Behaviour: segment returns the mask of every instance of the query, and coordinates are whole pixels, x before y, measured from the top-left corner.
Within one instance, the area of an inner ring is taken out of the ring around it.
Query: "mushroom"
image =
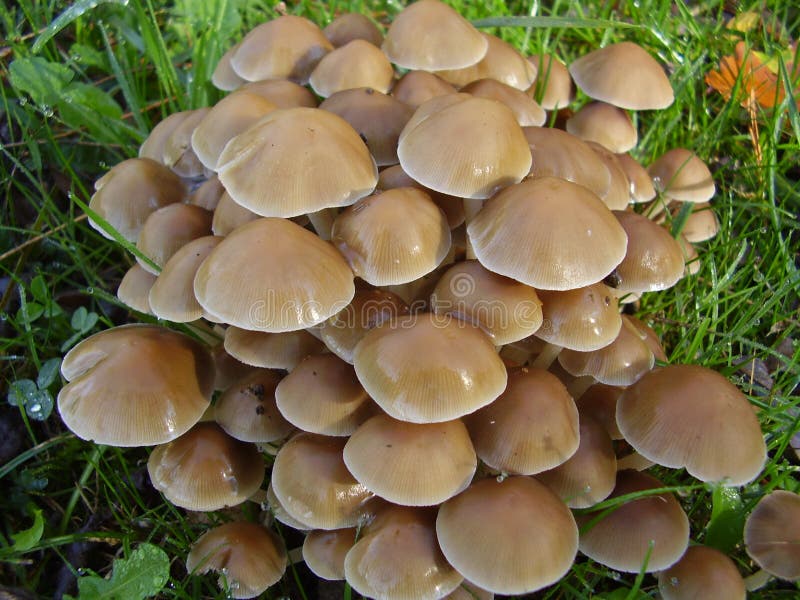
[[[800,580],[800,495],[784,490],[775,490],[764,496],[758,503],[745,522],[744,535],[745,548],[749,556],[765,571],[781,579],[792,581]]]
[[[664,600],[690,600],[713,596],[721,599],[744,600],[746,596],[745,582],[732,560],[720,551],[708,546],[690,546],[683,557],[674,565],[658,574],[658,588]]]
[[[303,330],[279,333],[251,331],[232,326],[225,330],[224,346],[227,352],[240,361],[246,364],[259,367],[292,371],[305,357],[321,352],[324,348],[323,344],[308,332]]]
[[[638,140],[637,132],[630,118],[626,112],[610,104],[602,102],[592,102],[585,105],[566,121],[566,131],[584,140],[594,141],[616,154],[627,152],[634,148]]]
[[[513,46],[496,36],[486,33],[481,33],[488,45],[486,53],[478,63],[455,70],[448,70],[436,69],[438,75],[450,83],[459,87],[465,86],[475,81],[489,78],[503,83],[521,91],[527,90],[534,83],[537,73],[535,65],[524,58]]]
[[[151,289],[156,281],[158,276],[146,270],[137,262],[124,275],[117,290],[117,295],[118,299],[131,308],[137,311],[147,314],[153,314],[150,305],[148,297]]]
[[[346,528],[331,531],[315,530],[308,533],[303,543],[302,550],[303,559],[308,567],[316,576],[329,581],[344,580],[345,576],[344,563],[346,554],[356,542],[357,528]]]
[[[356,39],[332,51],[321,59],[310,76],[309,82],[316,95],[326,98],[337,92],[350,89],[368,87],[385,94],[388,92],[394,80],[394,69],[385,54],[373,44],[364,40]]]
[[[383,34],[377,25],[365,15],[358,13],[345,13],[338,16],[327,26],[323,29],[323,33],[336,48],[343,46],[352,41],[358,39],[367,41],[377,47],[380,47],[383,41]]]

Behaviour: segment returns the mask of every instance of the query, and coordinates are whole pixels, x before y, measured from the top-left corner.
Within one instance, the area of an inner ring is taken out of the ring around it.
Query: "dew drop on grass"
[[[19,98],[19,105],[22,106],[26,106],[28,102],[27,97],[23,97],[25,96]]]
[[[42,408],[41,404],[39,403],[35,403],[29,407],[29,412],[32,413],[37,413],[41,412]]]

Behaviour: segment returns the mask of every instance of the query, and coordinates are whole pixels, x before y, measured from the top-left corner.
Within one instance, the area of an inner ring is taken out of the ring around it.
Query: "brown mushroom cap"
[[[285,109],[299,107],[316,108],[318,103],[316,98],[310,90],[303,86],[291,81],[282,79],[272,79],[266,80],[251,82],[244,85],[240,91],[260,96],[276,105],[279,109]]]
[[[478,97],[486,98],[498,101],[509,107],[514,114],[520,126],[542,126],[546,120],[546,114],[543,108],[525,92],[494,79],[485,78],[474,81],[463,87],[460,91]]]
[[[316,576],[329,581],[344,580],[345,576],[344,566],[345,556],[355,543],[357,530],[353,528],[348,528],[331,531],[315,530],[310,532],[305,538],[302,548],[303,559],[308,567]]]
[[[215,68],[211,78],[211,82],[217,89],[225,91],[231,91],[237,89],[246,81],[236,73],[231,64],[232,57],[238,51],[240,44],[237,43],[226,51],[220,59]]]
[[[353,275],[344,260],[332,246],[298,225],[284,219],[264,218],[243,225],[225,238],[209,255],[199,268],[194,283],[195,295],[205,310],[234,326],[255,331],[281,332],[307,328],[320,323],[346,306],[354,295]],[[269,255],[270,261],[254,260]]]
[[[237,203],[262,216],[291,217],[332,207],[346,206],[371,193],[377,182],[377,169],[367,147],[352,127],[342,118],[328,111],[301,107],[273,111],[228,143],[220,156],[217,167],[219,177],[228,192]]]
[[[271,482],[270,482],[267,488],[266,494],[267,504],[270,511],[276,520],[285,525],[299,531],[311,531],[312,529],[309,525],[300,521],[289,514],[275,495]]]
[[[616,408],[619,397],[625,388],[600,383],[596,383],[591,386],[575,401],[581,417],[585,414],[601,423],[612,440],[622,440],[623,436],[616,422]]]
[[[359,380],[372,398],[391,416],[397,419],[420,423],[446,421],[458,418],[492,402],[506,386],[506,371],[489,338],[478,327],[451,317],[438,317],[429,313],[400,318],[380,324],[369,332],[355,348],[354,364]]]
[[[569,65],[569,71],[578,87],[590,97],[624,109],[637,110],[662,109],[671,105],[674,100],[674,94],[670,83],[662,68],[652,56],[640,46],[630,41],[612,44],[583,56]]]
[[[179,176],[187,178],[201,177],[205,175],[204,166],[195,153],[191,146],[191,138],[197,126],[211,109],[206,107],[189,111],[186,117],[180,121],[164,140],[161,161]]]
[[[422,105],[407,124],[400,136],[398,147],[398,156],[404,171],[425,186],[440,192],[465,198],[487,199],[499,188],[518,182],[529,172],[531,165],[530,149],[512,111],[506,106],[496,101],[462,94],[437,97]]]
[[[414,187],[427,193],[438,207],[442,210],[447,218],[449,227],[452,231],[465,222],[463,199],[450,195],[438,192],[424,186],[410,177],[403,169],[401,165],[395,165],[384,169],[380,172],[377,186],[378,190],[387,190],[402,187]]]
[[[567,573],[575,559],[578,543],[578,533],[574,518],[563,502],[543,484],[529,477],[510,477],[503,480],[487,479],[477,482],[441,506],[436,523],[436,532],[442,551],[449,562],[470,581],[489,591],[504,594],[520,594],[535,591],[555,582]]]
[[[585,352],[599,349],[608,345],[616,339],[622,326],[622,321],[616,299],[605,284],[598,283],[567,291],[555,291],[539,290],[539,296],[542,302],[543,326],[534,335],[550,343],[570,349]]]
[[[617,404],[617,422],[624,437],[639,453],[658,464],[674,468],[685,467],[690,474],[703,481],[717,481],[727,485],[743,485],[751,481],[760,473],[766,458],[766,447],[758,420],[752,406],[744,395],[723,376],[706,368],[694,365],[670,365],[648,373],[623,393]]]
[[[489,78],[496,80],[521,91],[527,90],[534,82],[537,74],[535,65],[526,60],[513,46],[496,36],[486,33],[481,33],[488,45],[486,53],[480,61],[473,65],[455,70],[446,70],[436,69],[438,75],[453,85],[461,87],[478,80]]]
[[[507,388],[496,401],[463,418],[478,455],[489,467],[507,473],[530,475],[551,469],[567,461],[576,451],[579,445],[578,413],[574,401],[558,378],[543,369],[523,368],[509,373]]]
[[[187,203],[213,212],[217,207],[221,197],[225,192],[224,188],[215,173],[197,187],[190,195],[187,200]]]
[[[390,94],[398,100],[415,109],[432,98],[444,95],[457,93],[455,87],[434,74],[426,71],[408,71],[395,85]]]
[[[141,228],[136,245],[139,250],[162,270],[169,259],[182,247],[191,241],[211,234],[212,213],[198,206],[180,203],[174,203],[158,209],[149,215]],[[145,270],[155,272],[154,268],[137,256],[137,260]]]
[[[164,118],[155,125],[141,145],[138,152],[139,158],[149,158],[164,166],[164,152],[166,143],[173,133],[181,124],[185,120],[196,113],[192,110],[182,111],[171,114]]]
[[[488,41],[465,19],[449,6],[436,0],[423,0],[406,6],[394,19],[384,39],[382,49],[391,61],[402,68],[430,71],[462,68],[475,64],[485,56],[488,48]]]
[[[618,164],[624,172],[630,184],[630,202],[635,203],[643,203],[648,202],[654,199],[656,195],[656,191],[651,177],[645,168],[629,154],[623,153],[616,156]]]
[[[186,571],[202,574],[212,570],[224,573],[220,579],[221,587],[223,579],[228,585],[231,598],[252,598],[259,595],[272,585],[280,580],[287,567],[287,555],[282,541],[272,532],[259,524],[248,522],[232,522],[211,529],[201,536],[192,546],[186,560]]]
[[[586,140],[586,144],[598,155],[605,165],[609,175],[609,179],[608,186],[605,191],[600,197],[607,206],[613,210],[622,210],[626,209],[630,201],[630,183],[615,154],[604,146],[591,140]]]
[[[685,221],[681,232],[688,242],[695,243],[706,241],[714,237],[718,233],[720,225],[715,213],[710,203],[698,203],[693,205],[692,211]],[[680,209],[678,206],[673,209],[673,217],[677,216]]]
[[[356,39],[334,50],[321,59],[311,74],[309,82],[313,90],[320,96],[326,98],[337,92],[350,89],[368,87],[385,94],[391,87],[394,77],[394,69],[385,54],[373,44],[364,40]]]
[[[593,141],[616,153],[628,152],[635,146],[638,140],[638,134],[628,114],[621,109],[603,102],[592,102],[585,105],[566,121],[566,131],[582,139]]]
[[[321,352],[324,348],[323,344],[308,332],[303,330],[279,333],[272,333],[251,331],[231,326],[226,329],[224,343],[226,351],[243,363],[254,366],[274,369],[291,370],[303,359],[307,356]]]
[[[148,472],[153,486],[175,505],[193,511],[212,511],[242,503],[255,493],[263,483],[265,472],[265,461],[254,445],[234,439],[224,432],[220,426],[212,422],[201,422],[178,438],[155,448],[148,459]]]
[[[81,342],[68,352],[61,366],[62,375],[69,382],[58,394],[58,410],[67,427],[79,437],[96,443],[123,447],[162,444],[174,439],[197,423],[209,405],[213,389],[214,367],[209,353],[202,345],[188,337],[168,329],[147,325],[130,325],[110,329],[94,335]]]
[[[603,202],[585,187],[552,177],[527,180],[505,189],[488,201],[467,227],[468,235],[479,261],[489,270],[512,278],[538,289],[567,290],[589,285],[603,280],[624,258],[627,237],[622,228]]]
[[[458,420],[427,424],[411,423],[396,420],[383,413],[366,420],[352,435],[344,447],[344,459],[349,471],[373,493],[393,503],[408,506],[435,506],[465,489],[470,483],[477,467],[477,458],[466,427]]]
[[[744,531],[744,540],[747,553],[764,570],[782,579],[793,581],[800,579],[800,495],[784,490],[776,490],[766,495],[761,499],[747,519]]]
[[[259,218],[259,215],[236,203],[226,190],[221,196],[217,205],[214,210],[211,227],[212,231],[215,236],[226,236],[242,225]]]
[[[435,527],[436,512],[432,509],[403,507],[389,505],[381,509],[373,521],[365,527],[363,535],[345,556],[345,573],[348,583],[362,595],[379,600],[435,600],[454,590],[464,578],[444,558],[437,542]]]
[[[117,290],[117,296],[124,304],[137,311],[147,314],[152,314],[148,297],[151,289],[158,276],[145,270],[139,263],[135,263],[126,273],[123,277]]]
[[[334,46],[338,48],[356,39],[364,40],[380,48],[383,41],[383,34],[377,25],[365,15],[358,13],[345,13],[338,16],[327,26],[323,29],[323,33]]]
[[[305,84],[311,72],[322,57],[334,48],[317,25],[304,18],[291,15],[284,15],[261,24],[249,32],[242,41],[231,59],[231,65],[236,74],[248,81],[259,81],[269,79],[289,79]]]
[[[675,148],[665,153],[649,166],[647,170],[653,179],[656,188],[670,199],[696,203],[707,202],[715,194],[715,185],[711,174],[704,162],[691,151],[683,148]]]
[[[714,596],[721,599],[744,600],[746,596],[745,583],[734,562],[720,551],[708,546],[691,546],[676,564],[658,574],[659,590],[664,600],[692,600]]]
[[[528,59],[537,69],[537,79],[527,93],[534,91],[534,98],[541,98],[540,103],[543,109],[550,111],[566,107],[572,100],[574,96],[574,86],[568,70],[564,63],[552,54],[532,55]]]
[[[580,551],[599,563],[622,572],[637,573],[644,569],[648,573],[664,570],[677,562],[687,549],[689,538],[689,521],[679,503],[671,493],[661,493],[637,498],[622,504],[612,512],[595,522],[590,529],[580,534]],[[647,474],[631,470],[618,471],[616,485],[610,499],[645,490],[664,487],[663,483]],[[597,515],[592,512],[579,516],[577,520],[580,526],[596,519]]]

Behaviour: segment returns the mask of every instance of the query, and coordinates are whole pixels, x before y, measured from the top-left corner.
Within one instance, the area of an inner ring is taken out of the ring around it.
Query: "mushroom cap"
[[[355,275],[375,286],[397,285],[411,282],[434,270],[445,258],[451,246],[450,229],[444,214],[424,191],[410,187],[387,190],[364,198],[342,212],[334,222],[331,234],[332,241],[349,264]]]
[[[251,331],[231,326],[225,330],[224,346],[227,352],[240,361],[246,364],[258,367],[286,370],[290,371],[307,356],[321,352],[324,348],[322,343],[304,329],[290,332],[274,333]]]
[[[261,218],[257,214],[238,204],[233,200],[226,190],[221,196],[214,210],[211,227],[212,231],[215,236],[226,236],[239,227],[249,222]]]
[[[586,415],[594,419],[602,425],[612,440],[619,440],[624,439],[616,422],[616,408],[619,397],[625,388],[599,383],[595,383],[586,390],[580,397],[575,400],[581,419]]]
[[[225,192],[224,188],[215,173],[194,189],[188,198],[187,203],[213,212],[217,207],[222,196]]]
[[[228,192],[237,203],[262,216],[291,217],[332,207],[347,206],[374,190],[378,178],[377,169],[366,145],[351,126],[342,118],[328,111],[303,107],[273,111],[228,143],[219,158],[217,168],[219,177]]]
[[[303,559],[307,566],[316,576],[329,581],[344,580],[345,576],[344,566],[345,556],[355,543],[357,528],[347,528],[329,531],[317,530],[309,532],[305,538],[302,548]]]
[[[622,326],[622,321],[616,299],[604,283],[597,283],[584,287],[562,291],[539,290],[539,295],[542,302],[543,324],[534,334],[549,343],[569,349],[585,352],[599,349],[612,343],[617,337]]]
[[[531,63],[510,44],[496,36],[484,32],[480,33],[487,41],[487,51],[481,60],[475,64],[454,70],[446,70],[436,69],[438,75],[450,83],[458,87],[463,87],[475,81],[489,78],[503,83],[521,91],[527,90],[534,83],[537,73],[535,65]]]
[[[546,114],[543,108],[532,98],[524,92],[518,89],[494,79],[486,78],[473,81],[462,88],[460,92],[498,101],[509,107],[512,111],[520,126],[542,126],[546,121]]]
[[[264,218],[243,225],[225,238],[209,255],[199,268],[194,282],[195,296],[206,311],[232,325],[253,331],[282,332],[307,328],[322,322],[346,306],[355,294],[352,273],[344,260],[332,246],[298,225],[284,219]],[[257,260],[268,255],[269,261]]]
[[[403,169],[401,165],[397,164],[383,169],[379,174],[377,189],[383,191],[400,187],[414,187],[427,193],[438,207],[442,210],[447,218],[451,231],[463,224],[465,219],[463,199],[450,195],[438,192],[424,186],[410,177]]]
[[[157,275],[143,269],[139,263],[135,263],[124,275],[117,290],[117,295],[118,299],[131,308],[137,311],[147,314],[152,314],[148,297],[151,289],[156,281]]]
[[[334,50],[322,58],[311,74],[309,82],[313,90],[320,96],[326,98],[337,92],[355,88],[368,87],[387,94],[394,80],[394,69],[385,54],[373,44],[364,40],[356,39]]]
[[[267,504],[271,513],[277,521],[293,529],[300,531],[311,531],[312,529],[309,525],[300,521],[289,514],[275,495],[271,482],[270,481],[266,492]]]
[[[532,153],[511,109],[497,101],[461,94],[436,97],[421,106],[407,124],[399,138],[398,156],[404,171],[425,186],[437,191],[464,198],[488,199],[498,189],[519,181],[530,171]]]
[[[208,531],[193,543],[186,560],[186,571],[202,574],[212,570],[222,572],[232,598],[252,598],[259,595],[282,578],[287,566],[287,555],[282,541],[274,533],[262,526],[255,523],[241,521],[223,524]]]
[[[569,71],[578,87],[588,96],[618,107],[633,110],[664,109],[674,102],[674,94],[670,83],[662,68],[654,58],[640,46],[631,42],[620,42],[594,51],[579,58],[569,65]]]
[[[373,496],[371,492],[354,478],[346,468],[342,453],[346,442],[344,438],[323,436],[304,432],[295,436],[282,446],[275,458],[270,482],[277,499],[290,516],[312,528],[330,530],[357,526],[364,502]]]
[[[659,591],[664,600],[690,600],[708,597],[712,590],[715,597],[733,600],[744,600],[746,596],[745,582],[734,563],[729,557],[712,547],[698,545],[689,547],[683,557],[676,564],[658,574]]]
[[[384,411],[394,418],[417,423],[449,421],[472,412],[496,399],[506,386],[506,370],[491,341],[478,327],[451,317],[438,317],[429,313],[400,318],[380,324],[364,336],[355,349],[354,364],[359,380],[367,392]]]
[[[155,125],[141,145],[138,152],[139,158],[148,158],[153,160],[165,166],[164,157],[165,145],[167,141],[181,124],[185,120],[195,114],[195,110],[188,110],[186,111],[180,111],[169,115],[164,118]]]
[[[627,152],[635,146],[638,140],[638,134],[628,114],[618,107],[602,102],[592,102],[585,105],[566,121],[566,131],[584,140],[594,141],[615,153]]]
[[[231,59],[231,65],[235,73],[247,81],[258,81],[270,79],[289,79],[302,84],[306,83],[311,72],[324,55],[334,48],[317,25],[304,18],[292,15],[283,15],[257,26],[246,35]]]
[[[579,444],[578,411],[572,398],[557,377],[542,369],[534,368],[522,368],[509,374],[507,388],[496,401],[463,418],[478,455],[485,464],[492,468],[506,473],[530,475],[554,468],[568,460],[577,451]]]
[[[653,179],[655,187],[669,199],[698,203],[707,202],[715,194],[715,185],[711,174],[705,163],[691,151],[683,148],[676,148],[666,152],[648,167],[648,172]]]
[[[598,155],[605,165],[609,175],[609,181],[608,186],[604,193],[600,197],[607,206],[613,210],[623,210],[627,208],[630,202],[630,183],[615,154],[604,146],[591,140],[586,140],[586,144]]]
[[[782,579],[793,581],[800,579],[800,495],[784,490],[775,490],[762,498],[748,517],[745,524],[744,533],[745,548],[749,556],[764,570]]]
[[[681,230],[681,232],[688,242],[695,243],[699,243],[711,239],[718,233],[720,225],[715,213],[710,203],[705,202],[693,205],[692,211],[687,218]],[[673,210],[673,217],[677,216],[680,208],[676,207]]]
[[[353,367],[333,354],[317,354],[305,358],[278,384],[275,394],[278,411],[291,423],[304,431],[330,436],[349,436],[373,413],[375,407],[358,381]]]
[[[209,405],[213,390],[214,366],[211,357],[205,347],[188,337],[168,329],[149,325],[129,325],[114,328],[95,334],[81,342],[68,352],[61,365],[61,373],[69,383],[60,390],[57,401],[59,412],[67,427],[79,437],[100,444],[124,447],[163,444],[178,437],[198,422]]]
[[[344,459],[348,469],[356,479],[377,495],[393,503],[408,506],[432,506],[440,504],[463,490],[470,484],[477,467],[476,454],[466,428],[460,420],[423,424],[399,421],[380,413],[365,422],[351,435],[344,448]]]
[[[260,96],[276,105],[279,109],[284,109],[300,107],[315,108],[318,103],[313,93],[307,88],[292,81],[281,79],[270,79],[246,83],[240,91]]]
[[[219,60],[215,68],[211,78],[211,83],[218,89],[224,91],[232,91],[242,86],[246,81],[235,72],[231,64],[232,57],[238,51],[240,44],[237,43],[226,51]]]
[[[391,95],[396,99],[415,109],[430,99],[443,95],[453,94],[457,92],[456,88],[436,75],[427,71],[415,70],[406,73],[392,88]]]
[[[689,524],[687,516],[674,496],[668,493],[660,493],[630,500],[620,505],[612,512],[603,517],[588,530],[582,532],[580,538],[580,552],[601,564],[622,572],[635,573],[641,572],[649,552],[649,559],[645,568],[648,573],[664,570],[678,561],[687,549],[689,538]],[[662,482],[647,474],[631,470],[618,471],[616,485],[609,499],[664,486]],[[586,513],[577,518],[581,526],[597,518],[595,513]]]
[[[162,152],[161,161],[179,176],[186,178],[201,177],[205,175],[204,167],[192,148],[191,143],[191,138],[197,126],[209,112],[211,108],[205,107],[189,111],[185,118],[181,120],[164,140]]]
[[[214,405],[214,419],[230,436],[242,441],[257,443],[268,443],[286,438],[294,429],[293,425],[284,418],[276,405],[276,388],[282,380],[279,372],[268,369],[255,369],[226,389]]]
[[[178,176],[163,165],[149,158],[132,158],[119,163],[95,182],[95,191],[88,206],[128,241],[134,244],[145,221],[150,214],[159,208],[174,203],[182,202],[186,195],[186,189]],[[107,239],[114,239],[90,218],[89,224]]]
[[[723,376],[709,369],[694,365],[670,365],[648,373],[622,393],[617,405],[617,422],[624,437],[640,454],[658,464],[672,468],[686,468],[689,473],[702,481],[721,482],[725,485],[743,485],[755,479],[763,467],[766,457],[766,447],[758,420],[752,406],[744,395]]]
[[[345,557],[345,573],[348,583],[360,594],[378,600],[437,600],[457,588],[464,578],[447,561],[442,554],[436,539],[435,522],[436,514],[433,509],[402,507],[389,505],[380,510],[373,521],[364,528],[363,534]]]
[[[140,231],[136,245],[139,250],[162,270],[169,259],[182,247],[191,241],[211,234],[211,226],[213,216],[211,212],[198,206],[181,203],[173,203],[156,210],[148,216]],[[154,268],[137,256],[137,261],[146,270],[153,272]]]
[[[648,202],[654,199],[656,195],[656,191],[651,177],[644,167],[628,153],[623,153],[616,156],[618,164],[625,174],[630,184],[630,203],[643,203]]]
[[[540,105],[546,110],[550,111],[566,107],[574,97],[574,86],[568,70],[562,61],[551,54],[532,55],[528,59],[537,69],[537,79],[528,91],[528,93],[535,91],[534,98],[541,98]]]
[[[494,478],[477,481],[459,495],[441,505],[436,522],[436,532],[442,551],[449,562],[470,581],[489,591],[504,594],[520,594],[535,591],[555,582],[565,575],[573,563],[578,548],[578,531],[573,516],[564,503],[543,484],[531,477],[508,477],[500,481]]]
[[[154,448],[148,460],[147,466],[152,485],[176,506],[195,511],[212,511],[242,503],[255,493],[262,484],[265,474],[265,462],[255,445],[237,440],[229,436],[220,426],[213,422],[201,422],[180,437]]]
[[[485,56],[488,48],[488,42],[476,28],[449,6],[436,0],[423,0],[406,6],[393,20],[382,44],[382,50],[393,63],[402,68],[430,71],[462,68],[475,64]]]
[[[536,332],[542,324],[541,302],[535,289],[517,281],[494,273],[483,267],[478,261],[471,260],[457,263],[448,269],[437,283],[431,296],[431,308],[437,314],[451,314],[481,326],[498,346],[521,340]]]
[[[383,41],[383,35],[379,27],[371,20],[367,16],[360,13],[345,13],[338,16],[327,26],[323,29],[323,33],[334,46],[338,48],[356,39],[364,40],[372,44],[377,47],[380,47]]]
[[[603,202],[585,187],[552,177],[527,180],[505,189],[485,203],[483,208],[468,225],[467,232],[478,259],[489,270],[520,281],[537,289],[564,290],[585,286],[601,281],[624,259],[627,238],[623,229]]]

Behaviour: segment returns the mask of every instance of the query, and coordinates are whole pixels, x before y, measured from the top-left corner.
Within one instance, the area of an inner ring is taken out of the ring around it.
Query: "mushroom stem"
[[[304,559],[302,551],[302,547],[297,547],[288,551],[288,560],[289,564],[296,564],[304,562]]]
[[[558,345],[550,343],[547,343],[536,358],[529,365],[536,368],[547,369],[549,367],[558,356],[562,349],[562,347]]]
[[[646,458],[637,452],[635,451],[625,456],[617,459],[617,470],[619,471],[629,469],[633,469],[638,471],[642,471],[654,466],[655,463]]]
[[[314,229],[320,238],[327,241],[331,240],[331,232],[336,214],[333,209],[327,208],[316,212],[310,213],[307,215]]]
[[[531,353],[529,349],[520,346],[514,343],[503,345],[500,351],[500,357],[519,366],[524,365],[528,360]]]
[[[463,203],[465,218],[465,225],[468,225],[481,209],[483,206],[484,200],[478,199],[466,198],[463,199]],[[476,258],[474,250],[468,236],[466,237],[466,260],[472,260]]]
[[[744,579],[747,591],[752,592],[760,589],[773,579],[772,575],[764,570],[762,568]]]
[[[574,379],[567,387],[570,394],[575,400],[579,399],[586,391],[590,387],[597,381],[593,376],[586,375]]]

